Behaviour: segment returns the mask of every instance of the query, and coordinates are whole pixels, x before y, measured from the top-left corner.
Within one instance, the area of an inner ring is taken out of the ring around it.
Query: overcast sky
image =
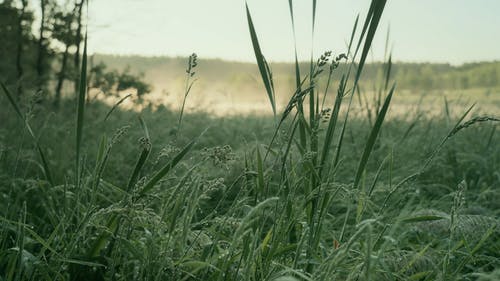
[[[91,0],[89,10],[89,51],[98,53],[185,56],[195,51],[202,58],[218,58],[241,61],[255,61],[246,20],[244,0]],[[388,0],[373,48],[373,56],[376,61],[383,57],[387,31],[390,27],[390,45],[393,49],[393,58],[398,61],[423,62],[448,62],[454,64],[477,61],[500,60],[500,0]],[[346,42],[349,38],[356,15],[360,13],[363,21],[371,0],[318,0],[316,28],[312,45],[311,33],[312,0],[294,0],[299,58],[307,61],[313,45],[315,55],[331,49],[335,54],[346,51]],[[287,0],[247,0],[252,14],[263,52],[268,61],[293,61],[293,36]]]

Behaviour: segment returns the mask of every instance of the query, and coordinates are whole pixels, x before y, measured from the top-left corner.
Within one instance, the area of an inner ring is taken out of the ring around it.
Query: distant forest
[[[416,90],[450,90],[473,89],[500,89],[500,61],[488,62],[469,63],[457,66],[448,64],[426,63],[415,63],[397,62],[392,64],[391,75],[392,80],[396,81],[399,89]],[[128,56],[104,55],[98,55],[93,59],[97,62],[103,62],[112,69],[124,70],[128,67],[139,73],[144,73],[146,80],[154,84],[160,80],[183,75],[187,58]],[[223,82],[232,83],[244,80],[258,80],[258,70],[255,64],[229,61],[218,59],[205,59],[201,57],[197,74],[199,78],[214,82]],[[368,63],[365,67],[363,75],[363,84],[367,87],[382,81],[385,67],[384,63],[377,62],[375,63]],[[292,85],[294,81],[294,63],[270,63],[275,79],[289,81]],[[303,62],[301,68],[305,74],[310,64]],[[337,73],[342,73],[342,69],[338,69]]]

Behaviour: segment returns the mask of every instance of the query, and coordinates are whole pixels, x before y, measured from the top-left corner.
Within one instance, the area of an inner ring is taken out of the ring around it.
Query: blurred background
[[[21,97],[27,92],[42,89],[44,96],[56,105],[61,98],[74,96],[77,82],[84,36],[88,29],[89,72],[88,78],[89,100],[97,99],[112,104],[130,93],[134,96],[123,103],[126,108],[141,108],[144,104],[178,107],[183,98],[188,57],[195,52],[198,56],[198,67],[186,111],[200,110],[218,115],[257,113],[272,113],[261,83],[249,34],[244,1],[224,0],[211,1],[191,0],[183,1],[137,0],[70,0],[5,0],[0,2],[0,79]],[[478,102],[480,110],[491,112],[500,106],[499,84],[500,78],[500,39],[497,35],[500,21],[495,12],[500,10],[500,2],[492,0],[481,1],[481,5],[470,1],[418,1],[403,0],[389,2],[374,41],[360,89],[368,94],[378,88],[377,82],[383,74],[383,63],[391,55],[393,64],[391,80],[397,81],[398,94],[393,106],[404,110],[409,105],[421,104],[425,107],[442,106],[444,96],[451,105]],[[306,1],[294,1],[295,33],[292,27],[288,1],[252,0],[247,3],[251,12],[264,56],[270,63],[275,81],[278,108],[283,106],[294,90],[294,45],[297,44],[297,55],[302,67],[307,70],[311,59],[315,61],[326,51],[332,51],[335,56],[346,52],[356,16],[365,14],[370,1],[364,0],[318,1],[314,31],[312,27],[312,5]]]

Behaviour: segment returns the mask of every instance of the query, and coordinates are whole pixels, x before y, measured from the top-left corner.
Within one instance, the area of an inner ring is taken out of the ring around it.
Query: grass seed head
[[[212,160],[214,166],[223,167],[228,168],[228,163],[233,160],[235,160],[235,155],[232,150],[232,149],[229,145],[225,145],[223,146],[218,146],[211,148],[204,148],[202,152],[205,158],[205,159],[209,159]]]
[[[194,53],[189,57],[188,61],[188,65],[186,71],[187,74],[191,76],[191,77],[195,75],[195,72],[193,70],[197,65],[197,55],[198,54]]]
[[[128,131],[128,129],[131,127],[128,125],[122,127],[117,130],[116,131],[111,140],[110,144],[112,145],[118,142]]]

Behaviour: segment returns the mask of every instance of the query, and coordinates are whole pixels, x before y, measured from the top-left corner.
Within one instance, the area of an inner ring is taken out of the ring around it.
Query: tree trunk
[[[66,76],[66,70],[67,62],[69,54],[69,45],[66,45],[65,51],[64,51],[61,65],[61,69],[58,75],[58,81],[56,89],[56,93],[54,101],[54,105],[57,109],[59,107],[61,98],[61,93],[64,80]]]
[[[22,85],[22,81],[21,81],[24,74],[24,71],[22,65],[23,40],[23,21],[25,16],[25,12],[27,4],[27,0],[22,0],[21,2],[22,4],[21,13],[19,17],[18,24],[18,40],[16,58],[17,80],[17,94],[18,100],[22,95],[23,90]]]
[[[43,73],[44,54],[45,54],[44,42],[45,20],[45,16],[46,0],[42,0],[40,1],[41,9],[41,20],[39,33],[38,48],[38,54],[36,66],[37,74],[37,84],[38,90],[42,90],[44,82]]]

